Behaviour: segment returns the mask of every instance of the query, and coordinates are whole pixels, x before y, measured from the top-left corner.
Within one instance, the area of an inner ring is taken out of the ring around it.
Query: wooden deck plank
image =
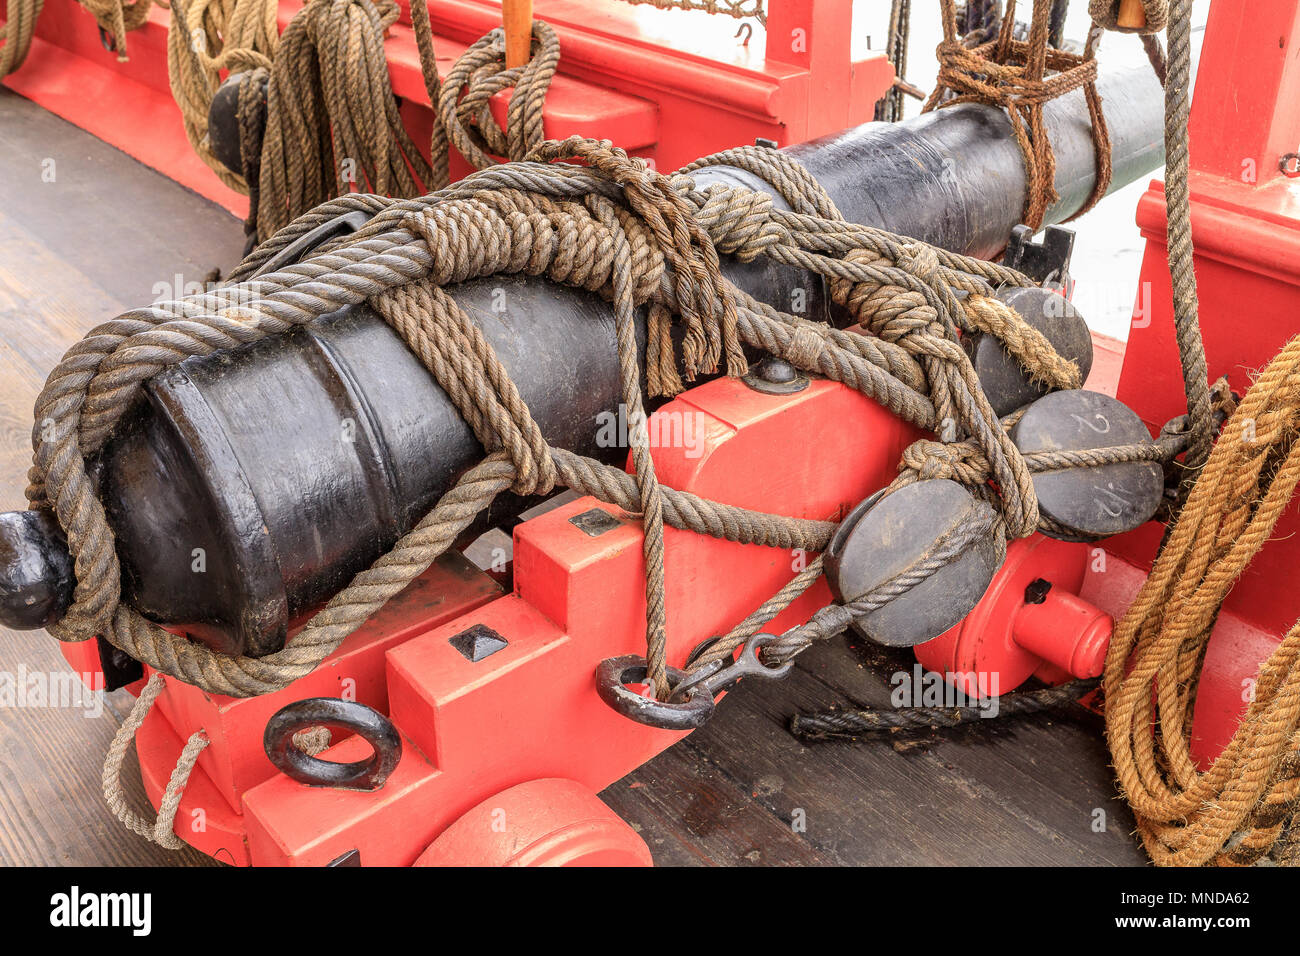
[[[1075,751],[1105,755],[1101,738],[1061,721],[1035,727],[1028,721],[972,728],[958,737],[939,736],[913,747],[895,747],[888,741],[801,743],[786,730],[791,713],[844,702],[843,692],[814,676],[852,667],[858,678],[857,701],[887,702],[888,692],[884,678],[870,668],[859,671],[846,648],[831,643],[804,654],[812,660],[781,683],[741,688],[722,704],[712,722],[681,745],[701,750],[778,818],[787,822],[801,809],[807,824],[807,840],[833,863],[912,865],[924,864],[1053,865],[1141,862],[1127,835],[1129,820],[1121,813],[1109,812],[1107,833],[1093,834],[1089,828],[1091,807],[1106,803],[1113,791],[1102,757],[1081,774]]]

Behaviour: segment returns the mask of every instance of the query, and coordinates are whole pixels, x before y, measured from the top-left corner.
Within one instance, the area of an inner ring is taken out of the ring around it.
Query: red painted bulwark
[[[537,0],[534,15],[554,26],[561,40],[561,64],[547,97],[543,130],[549,139],[578,135],[607,139],[669,171],[703,155],[765,137],[785,146],[870,120],[874,105],[893,81],[893,69],[880,53],[855,61],[850,52],[852,0],[778,0],[763,44],[763,30],[747,45],[735,37],[736,22],[729,17],[629,6],[613,0]],[[94,19],[73,0],[46,0],[28,61],[4,82],[16,91],[242,217],[248,200],[222,184],[191,150],[167,80],[167,10],[154,8],[146,25],[128,35],[129,61],[121,62],[101,44]],[[385,38],[391,79],[411,136],[427,154],[432,118],[407,8]],[[444,76],[464,48],[501,24],[500,5],[489,0],[430,0],[438,67]],[[283,0],[278,13],[282,28],[302,6],[295,0]],[[509,91],[493,99],[494,114],[504,124]],[[453,152],[453,176],[465,176],[470,167]]]

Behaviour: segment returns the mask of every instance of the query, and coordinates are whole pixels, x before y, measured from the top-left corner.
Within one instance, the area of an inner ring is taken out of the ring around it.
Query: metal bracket
[[[1056,289],[1068,297],[1072,293],[1073,283],[1069,270],[1075,239],[1075,231],[1057,226],[1049,226],[1044,230],[1042,240],[1035,242],[1033,238],[1034,232],[1027,226],[1022,224],[1013,228],[1003,259],[1003,264],[1023,273],[1044,287]]]

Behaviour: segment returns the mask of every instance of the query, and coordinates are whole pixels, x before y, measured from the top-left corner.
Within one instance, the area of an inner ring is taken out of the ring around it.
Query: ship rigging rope
[[[354,189],[409,199],[449,185],[449,149],[452,145],[476,169],[493,165],[496,155],[518,160],[543,141],[543,102],[560,58],[559,38],[547,24],[534,20],[532,57],[523,67],[506,68],[504,32],[498,27],[469,47],[442,79],[438,76],[428,2],[411,3],[412,24],[425,88],[435,115],[427,161],[405,128],[392,87],[383,36],[401,12],[397,0],[309,0],[277,37],[276,0],[171,0],[173,13],[169,38],[169,77],[192,147],[230,188],[250,194],[249,228],[263,241],[292,220],[321,203]],[[224,72],[244,73],[238,92],[242,173],[233,173],[214,154],[208,140],[209,109]],[[505,131],[496,123],[489,106],[493,95],[513,86]]]
[[[22,65],[29,51],[36,22],[41,12],[44,0],[7,0],[5,7],[5,23],[0,32],[3,45],[0,49],[0,80]]]
[[[130,312],[92,330],[53,370],[37,402],[30,505],[53,510],[68,537],[77,579],[73,604],[52,633],[65,641],[100,635],[152,668],[214,692],[246,697],[277,690],[312,670],[347,636],[431,564],[502,490],[539,494],[561,484],[643,516],[647,561],[647,657],[660,694],[664,692],[662,523],[735,541],[820,552],[834,525],[746,511],[657,485],[643,428],[633,429],[634,475],[549,446],[480,332],[442,288],[474,277],[510,273],[538,276],[601,293],[615,303],[625,401],[632,412],[642,407],[642,379],[631,329],[636,308],[649,309],[647,392],[672,395],[686,380],[719,367],[735,375],[745,370],[742,346],[754,347],[859,390],[925,430],[949,418],[988,466],[961,473],[981,500],[970,521],[919,562],[846,610],[833,605],[785,636],[777,653],[785,658],[842,629],[859,604],[877,606],[912,587],[977,535],[1026,536],[1040,525],[1030,472],[1071,466],[1069,459],[1024,460],[992,412],[957,337],[959,329],[989,328],[1045,382],[1077,388],[1080,373],[991,294],[994,284],[1032,284],[1017,272],[846,222],[807,172],[778,151],[748,146],[699,161],[670,179],[605,143],[575,138],[535,149],[529,161],[491,167],[427,198],[400,200],[356,194],[334,200],[303,216],[253,253],[224,287]],[[400,334],[447,392],[489,452],[391,552],[360,573],[276,653],[262,658],[229,657],[160,628],[120,601],[120,573],[111,532],[85,466],[152,375],[189,357],[235,347],[366,301]],[[828,278],[835,299],[875,334],[855,335],[777,311],[734,288],[719,272],[719,252],[750,260],[763,256]],[[377,213],[367,226],[278,272],[243,281],[262,261],[313,227],[355,208]],[[688,173],[718,162],[760,172],[792,209],[782,212],[765,193],[718,185],[699,190]],[[1121,446],[1101,453],[1110,462],[1150,455],[1147,446]],[[671,322],[685,327],[681,349],[674,349]]]

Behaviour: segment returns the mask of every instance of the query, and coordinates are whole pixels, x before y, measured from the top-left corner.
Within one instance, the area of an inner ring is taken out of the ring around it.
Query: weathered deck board
[[[784,730],[791,712],[849,700],[884,702],[885,685],[842,640],[805,654],[796,673],[785,683],[745,687],[730,696],[711,725],[606,790],[602,797],[642,832],[660,865],[1011,863],[1140,863],[1141,855],[1126,833],[1132,822],[1115,798],[1099,727],[1078,719],[979,728],[900,753],[888,743],[802,745]],[[0,90],[0,360],[0,508],[20,507],[29,458],[32,403],[50,367],[76,339],[120,310],[154,300],[158,286],[200,281],[211,268],[233,266],[243,243],[238,223],[218,208],[9,92]],[[2,708],[0,717],[0,864],[209,863],[198,852],[169,853],[126,831],[107,813],[100,790],[100,761],[132,698],[119,691],[98,719],[69,708]],[[63,659],[47,634],[0,631],[0,671],[64,669]],[[1091,834],[1089,813],[1105,806],[1111,822],[1106,834]],[[138,807],[145,804],[132,759],[127,768],[128,787]],[[41,182],[40,159],[55,159],[55,182]],[[806,814],[806,833],[791,825],[796,808]]]

